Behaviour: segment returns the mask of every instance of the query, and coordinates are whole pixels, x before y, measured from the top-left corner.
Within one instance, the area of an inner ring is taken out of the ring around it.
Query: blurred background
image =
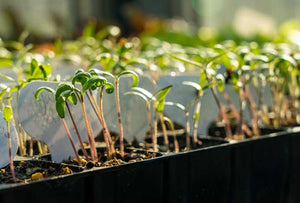
[[[29,40],[35,42],[51,40],[56,38],[71,39],[79,36],[84,26],[89,22],[95,22],[99,28],[111,24],[120,26],[123,35],[128,37],[138,35],[147,32],[158,32],[164,29],[169,32],[174,31],[190,33],[191,38],[193,34],[209,36],[219,34],[222,39],[233,38],[239,36],[247,38],[259,35],[265,38],[271,38],[283,29],[288,29],[285,27],[300,27],[297,21],[289,21],[295,19],[300,19],[300,1],[298,0],[181,0],[0,0],[0,35],[3,40],[17,39],[24,30],[28,31],[30,34]],[[285,21],[290,22],[282,25]]]

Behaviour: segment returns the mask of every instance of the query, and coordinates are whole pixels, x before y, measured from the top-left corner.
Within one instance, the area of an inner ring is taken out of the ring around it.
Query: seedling
[[[175,152],[179,152],[179,146],[175,130],[174,124],[172,120],[167,117],[164,117],[164,120],[167,124],[170,130],[172,131],[174,143],[174,150]]]
[[[119,81],[121,77],[127,75],[131,75],[133,79],[133,81],[131,87],[136,87],[138,83],[139,79],[138,74],[133,71],[129,70],[125,70],[117,75],[114,75],[110,73],[102,71],[98,71],[98,74],[111,77],[114,81],[115,87],[116,105],[118,118],[119,127],[119,131],[120,149],[120,153],[123,158],[124,156],[124,146],[123,127],[121,119],[121,112],[119,94]]]
[[[12,156],[11,149],[11,144],[10,131],[9,124],[12,118],[12,110],[11,106],[6,105],[5,107],[4,105],[3,113],[3,117],[6,122],[7,133],[8,143],[9,156],[10,168],[12,175],[14,181],[16,182],[16,177],[14,169]]]

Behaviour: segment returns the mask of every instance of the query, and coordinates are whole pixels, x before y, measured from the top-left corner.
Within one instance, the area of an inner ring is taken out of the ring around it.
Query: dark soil
[[[76,172],[82,171],[83,169],[79,167],[67,165],[65,164],[60,164],[47,161],[42,161],[27,160],[23,161],[14,161],[14,168],[17,179],[17,183],[26,183],[31,181],[40,179],[69,174]],[[5,184],[14,183],[10,169],[9,165],[4,168],[0,169],[0,184]]]

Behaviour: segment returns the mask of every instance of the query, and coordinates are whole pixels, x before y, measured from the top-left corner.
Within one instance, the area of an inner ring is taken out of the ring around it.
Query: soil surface
[[[45,178],[51,177],[68,174],[81,171],[82,169],[78,167],[74,166],[69,166],[65,164],[60,164],[47,161],[46,161],[45,161],[23,160],[25,161],[14,161],[14,168],[17,180],[15,181],[18,183],[26,183],[33,180],[37,180]],[[9,165],[4,168],[0,169],[0,184],[4,184],[15,183],[12,177],[11,170],[10,172],[10,167]]]

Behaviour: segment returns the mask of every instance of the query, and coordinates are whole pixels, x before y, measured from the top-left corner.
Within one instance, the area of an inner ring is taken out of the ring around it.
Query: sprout
[[[10,168],[14,182],[16,182],[16,176],[15,174],[13,162],[11,150],[11,144],[10,131],[9,124],[13,116],[12,114],[12,110],[11,106],[6,105],[5,107],[4,105],[3,113],[3,117],[6,122],[7,133],[8,143],[9,156]]]
[[[138,83],[139,79],[138,75],[134,71],[128,70],[126,70],[122,72],[117,75],[116,76],[110,73],[98,70],[97,69],[97,74],[105,76],[109,76],[109,77],[113,78],[115,84],[115,88],[116,104],[118,119],[119,127],[119,132],[120,148],[120,152],[122,157],[124,157],[124,146],[123,127],[121,119],[121,112],[119,94],[119,81],[122,76],[128,75],[132,76],[133,81],[131,87],[136,87]],[[111,88],[111,85],[110,86]]]

